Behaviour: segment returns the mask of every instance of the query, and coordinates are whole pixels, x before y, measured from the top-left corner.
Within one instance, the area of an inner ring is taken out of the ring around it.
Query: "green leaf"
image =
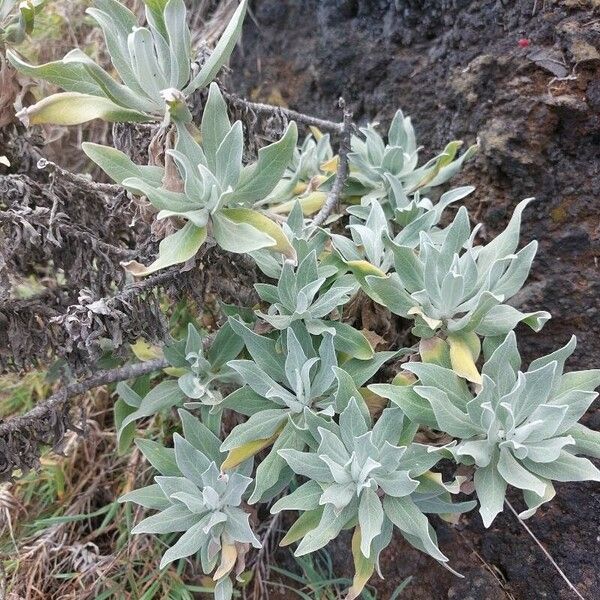
[[[287,466],[286,461],[278,454],[278,450],[291,448],[299,450],[303,449],[305,445],[292,423],[288,421],[281,432],[278,436],[268,456],[260,462],[257,468],[255,476],[255,485],[252,494],[248,501],[250,505],[260,501],[264,502],[268,499],[267,492],[277,484],[283,471]]]
[[[170,46],[170,65],[171,75],[169,83],[171,87],[181,90],[187,84],[190,77],[191,58],[192,54],[190,32],[187,22],[187,13],[185,4],[183,0],[170,0],[166,5],[164,9],[164,22]]]
[[[281,430],[288,415],[288,411],[280,408],[274,408],[257,413],[244,422],[233,428],[233,429],[221,446],[221,451],[228,451],[254,441],[270,438]]]
[[[127,493],[118,498],[118,503],[133,502],[145,508],[159,510],[163,510],[169,507],[171,503],[158,484],[153,484]]]
[[[366,337],[361,332],[357,330],[349,324],[337,321],[326,321],[327,326],[335,329],[336,333],[333,339],[334,346],[338,352],[342,352],[353,358],[361,360],[368,360],[374,357],[374,351]]]
[[[229,132],[231,127],[227,112],[227,107],[217,84],[213,82],[210,86],[208,98],[204,110],[201,123],[201,130],[202,148],[205,154],[208,167],[212,173],[216,173],[216,160],[217,152],[221,144]]]
[[[248,386],[243,386],[230,394],[219,404],[222,408],[232,410],[241,415],[250,416],[254,414],[274,407],[274,403],[270,400],[264,398],[253,390]]]
[[[430,402],[438,424],[437,428],[446,432],[453,436],[463,438],[467,438],[471,436],[483,433],[483,429],[472,422],[469,416],[454,405],[450,400],[446,392],[435,387],[418,385],[414,388],[415,392]]]
[[[227,251],[237,253],[247,253],[264,248],[280,252],[289,258],[295,261],[296,253],[282,229],[276,223],[257,211],[244,208],[231,208],[222,210],[213,216],[213,233],[217,243]]]
[[[364,291],[377,302],[387,308],[393,313],[407,318],[407,316],[416,303],[406,291],[396,272],[388,276],[377,276],[369,274],[364,277],[365,283],[363,287]]]
[[[242,166],[242,161],[244,146],[242,125],[240,121],[236,121],[230,130],[220,143],[216,152],[215,159],[215,174],[222,188],[226,190],[230,187],[234,189],[238,181]]]
[[[357,387],[361,386],[378,372],[384,363],[398,355],[399,351],[376,352],[373,357],[367,360],[351,359],[343,363],[342,367],[351,377]]]
[[[128,37],[134,27],[138,26],[136,16],[120,2],[116,0],[95,0],[95,6],[85,10],[101,27],[104,35],[107,48],[113,65],[124,83],[133,91],[137,93],[142,97],[147,97],[138,82],[132,66],[131,58],[128,47]]]
[[[185,477],[201,488],[205,485],[202,475],[210,466],[211,461],[204,453],[197,449],[188,441],[177,433],[175,433],[173,438],[177,465]]]
[[[207,353],[207,358],[215,370],[219,369],[229,361],[237,357],[240,353],[244,346],[244,341],[232,328],[227,321],[218,331]]]
[[[285,536],[280,542],[280,546],[285,547],[301,539],[309,532],[318,527],[325,507],[323,506],[316,509],[302,513],[300,516],[288,530]]]
[[[110,122],[129,122],[140,123],[152,120],[149,116],[139,112],[121,107],[106,98],[75,92],[65,92],[52,95],[29,107],[23,109],[16,114],[26,126],[40,124],[73,125],[84,123],[97,118]]]
[[[155,103],[124,85],[117,82],[101,67],[97,64],[87,55],[79,49],[74,49],[67,54],[63,59],[63,63],[68,64],[75,63],[82,64],[89,75],[98,85],[101,89],[102,93],[97,95],[105,96],[119,106],[145,113],[152,112],[155,108]]]
[[[196,417],[189,412],[183,409],[179,409],[178,413],[182,422],[184,437],[190,444],[219,465],[220,465],[222,457],[220,450],[221,441],[216,436],[213,432]]]
[[[122,265],[135,276],[145,276],[167,267],[177,264],[184,263],[195,255],[206,239],[207,235],[206,228],[197,227],[189,221],[182,229],[164,238],[159,245],[159,249],[158,258],[147,267],[135,261],[131,261]]]
[[[440,551],[434,538],[435,533],[427,518],[418,508],[414,502],[410,497],[401,497],[397,498],[389,496],[384,497],[384,509],[385,513],[390,519],[401,531],[410,542],[426,552],[438,561],[447,562],[447,557]]]
[[[559,457],[556,461],[549,463],[538,463],[528,459],[522,461],[524,466],[537,475],[546,479],[565,482],[572,481],[600,481],[600,470],[587,458],[575,456],[567,451],[562,450]],[[538,493],[538,495],[543,495],[543,493]]]
[[[176,380],[167,380],[160,383],[149,392],[143,399],[138,409],[124,418],[121,427],[118,431],[119,438],[129,423],[133,423],[136,420],[153,415],[160,411],[173,406],[184,400],[184,394],[180,389]]]
[[[412,421],[436,429],[439,427],[437,420],[429,402],[420,396],[414,391],[413,386],[403,386],[395,384],[370,384],[368,389],[381,396],[390,400],[399,407],[408,418]]]
[[[306,511],[313,510],[319,507],[319,500],[323,492],[321,487],[316,481],[310,480],[301,485],[289,494],[279,499],[271,508],[271,514],[276,514],[284,510],[293,510]]]
[[[358,517],[361,529],[361,542],[360,546],[361,554],[367,558],[371,558],[371,546],[373,539],[381,533],[384,517],[384,511],[380,500],[376,492],[371,488],[365,488],[362,492],[360,499]]]
[[[203,65],[199,72],[185,90],[186,95],[190,94],[194,91],[205,86],[214,79],[219,70],[226,62],[229,58],[236,44],[240,37],[243,23],[247,8],[248,0],[242,0],[210,56]]]
[[[157,187],[161,187],[164,174],[164,169],[157,166],[143,166],[135,164],[127,155],[113,147],[87,142],[83,142],[81,147],[85,154],[105,172],[112,179],[119,184],[122,184],[125,179],[132,177],[139,178]]]
[[[229,322],[234,331],[243,338],[246,347],[252,358],[260,368],[270,375],[275,381],[285,381],[286,377],[283,357],[274,340],[268,337],[259,335],[250,329],[242,322],[236,318],[230,317]]]
[[[136,408],[129,405],[122,399],[120,398],[116,400],[114,407],[114,414],[115,426],[120,432],[118,439],[118,450],[119,454],[124,454],[130,446],[133,440],[135,433],[135,423],[132,422],[121,430],[122,422],[131,414],[136,411]]]
[[[147,460],[161,475],[168,476],[181,476],[182,474],[176,463],[174,449],[164,447],[155,441],[146,439],[138,438],[135,443]]]
[[[564,433],[568,435],[572,436],[576,443],[577,453],[582,453],[595,458],[600,458],[600,432],[592,430],[581,424],[577,423]]]
[[[159,570],[176,560],[195,554],[206,542],[207,535],[204,530],[211,515],[207,515],[194,524],[186,531],[183,534],[175,544],[166,551],[161,560]]]
[[[87,72],[84,65],[80,63],[65,63],[62,61],[55,61],[40,65],[32,65],[25,62],[12,50],[6,50],[6,55],[10,63],[19,71],[30,77],[35,81],[41,79],[52,83],[69,92],[76,92],[99,97],[106,96],[101,88],[93,78]]]
[[[480,504],[480,512],[485,528],[489,527],[495,518],[503,509],[504,501],[506,492],[507,484],[498,472],[495,464],[491,464],[485,467],[476,469],[474,477],[475,490]]]
[[[273,190],[282,177],[292,157],[297,140],[297,125],[292,121],[288,126],[284,135],[280,140],[259,150],[257,162],[247,166],[243,169],[238,184],[229,202],[245,204],[252,204],[267,197]]]
[[[162,511],[143,520],[131,530],[131,534],[148,533],[156,533],[156,534],[186,531],[196,523],[200,519],[199,515],[190,513],[188,509],[180,503],[169,507]]]
[[[356,509],[356,505],[354,501],[339,512],[336,511],[332,504],[327,504],[324,510],[318,526],[307,533],[302,540],[294,553],[295,556],[302,556],[316,551],[323,547],[338,535],[343,528],[347,525]]]

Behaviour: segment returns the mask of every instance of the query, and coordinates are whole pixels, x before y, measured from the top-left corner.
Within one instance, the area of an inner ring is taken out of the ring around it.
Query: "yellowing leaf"
[[[288,239],[279,225],[258,211],[244,208],[228,208],[219,212],[222,216],[237,224],[247,224],[272,238],[275,242],[269,249],[278,251],[294,261],[296,260],[296,252]]]
[[[447,339],[450,346],[450,357],[452,368],[455,373],[471,382],[478,384],[482,384],[482,379],[480,374],[477,369],[471,348],[463,336],[455,335],[449,335]]]
[[[386,275],[383,271],[376,267],[372,264],[365,260],[355,260],[353,261],[348,261],[347,264],[350,269],[357,277],[364,277],[368,275],[373,275],[379,277],[386,277]]]
[[[340,156],[336,155],[320,165],[321,170],[327,173],[336,173],[339,163],[339,157]]]
[[[435,336],[427,339],[421,339],[419,343],[419,353],[422,361],[426,363],[432,363],[441,366],[450,367],[449,348],[447,342]]]
[[[367,388],[360,388],[360,392],[368,408],[371,417],[374,417],[380,414],[387,406],[389,401],[373,392]]]
[[[444,151],[439,157],[433,168],[419,183],[410,190],[410,193],[420,188],[425,187],[437,176],[441,169],[451,163],[454,159],[458,150],[463,144],[463,142],[459,140],[448,143]]]
[[[352,540],[352,552],[354,561],[355,573],[352,585],[349,589],[347,594],[344,600],[354,600],[359,597],[366,584],[374,572],[375,564],[375,552],[368,560],[362,553],[360,549],[361,541],[361,534],[360,527],[356,525]]]
[[[97,118],[111,122],[147,122],[153,119],[149,116],[133,110],[121,107],[107,98],[75,92],[64,92],[49,96],[32,106],[23,109],[16,114],[26,126],[39,124],[74,125],[84,123]]]
[[[135,356],[141,361],[147,361],[162,357],[163,353],[160,347],[153,345],[149,344],[145,339],[140,338],[133,344],[131,344],[131,348]]]
[[[462,333],[461,336],[469,348],[473,357],[473,360],[476,361],[479,357],[481,350],[481,342],[479,336],[475,332],[471,331],[471,332]]]
[[[163,369],[163,372],[168,375],[172,377],[179,377],[183,375],[188,372],[186,368],[180,367],[168,367]]]
[[[221,550],[221,561],[219,566],[213,575],[213,579],[217,581],[228,574],[232,570],[236,563],[238,553],[235,544],[223,544]]]
[[[269,438],[261,439],[252,441],[231,450],[229,452],[221,467],[222,471],[228,470],[234,468],[263,449],[271,445],[277,439],[280,434],[282,429],[281,429]]]
[[[417,381],[417,377],[413,373],[406,371],[401,371],[393,378],[392,383],[393,385],[404,386],[409,386],[413,384]]]
[[[409,315],[419,315],[433,331],[442,325],[442,321],[438,319],[431,318],[424,314],[422,310],[417,305],[408,310],[407,313]]]
[[[120,263],[124,268],[135,276],[144,276],[172,265],[183,263],[194,256],[206,239],[207,235],[207,231],[205,227],[200,228],[188,222],[182,229],[168,236],[161,241],[159,245],[159,253],[158,257],[152,264],[147,267],[136,261],[128,261]]]
[[[320,130],[320,129],[315,126],[309,126],[309,129],[311,132],[316,141],[318,141],[323,137],[323,133]]]
[[[298,196],[304,193],[309,185],[305,182],[301,181],[299,182],[298,182],[294,188],[293,193],[293,195]]]
[[[297,201],[299,202],[304,216],[309,216],[317,212],[321,209],[325,202],[327,195],[325,192],[313,192],[302,198],[296,198],[270,208],[270,211],[275,214],[288,214],[293,208]]]

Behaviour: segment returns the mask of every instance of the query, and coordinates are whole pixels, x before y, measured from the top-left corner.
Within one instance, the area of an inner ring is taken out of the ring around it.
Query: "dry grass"
[[[138,600],[144,598],[192,598],[175,570],[159,573],[157,567],[162,551],[161,542],[149,536],[129,537],[128,530],[141,516],[129,505],[119,505],[115,499],[129,489],[146,483],[152,475],[136,449],[125,455],[118,455],[112,417],[112,399],[105,389],[85,398],[83,405],[87,413],[85,439],[70,433],[62,450],[64,457],[49,454],[44,458],[40,472],[29,474],[12,485],[6,484],[0,487],[0,555],[4,568],[4,580],[0,588],[7,600],[81,600],[111,598]],[[188,573],[187,581],[194,581],[194,575]]]

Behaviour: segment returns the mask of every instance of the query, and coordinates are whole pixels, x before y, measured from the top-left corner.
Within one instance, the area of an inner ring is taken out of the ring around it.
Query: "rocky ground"
[[[541,245],[530,282],[518,299],[523,307],[550,310],[554,317],[540,335],[520,330],[525,357],[547,352],[565,343],[573,332],[580,340],[572,368],[600,367],[600,199],[597,192],[600,179],[600,6],[597,0],[526,0],[515,2],[496,0],[441,0],[434,2],[406,0],[257,0],[253,5],[255,21],[248,20],[244,31],[243,50],[232,64],[235,88],[249,97],[286,103],[289,107],[335,119],[337,98],[343,94],[359,120],[378,120],[386,125],[398,106],[411,115],[426,159],[443,148],[448,141],[461,138],[468,145],[479,139],[480,151],[459,177],[460,181],[478,186],[469,206],[490,235],[503,226],[517,201],[533,195],[538,200],[525,215],[523,242],[537,237]],[[441,545],[465,579],[458,579],[400,542],[383,555],[384,582],[378,585],[380,597],[385,599],[405,576],[415,575],[402,599],[567,599],[576,597],[513,516],[507,513],[486,531],[475,513],[455,528],[438,526]],[[597,598],[600,587],[600,555],[597,551],[600,532],[600,494],[596,484],[559,485],[557,498],[528,523],[585,598]],[[334,556],[340,570],[350,570],[344,539]],[[588,414],[588,425],[600,429],[600,412],[597,407]]]

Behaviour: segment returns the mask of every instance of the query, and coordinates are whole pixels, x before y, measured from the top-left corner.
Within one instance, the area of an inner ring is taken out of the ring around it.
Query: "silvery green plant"
[[[296,254],[298,263],[302,262],[308,255],[314,252],[319,257],[328,253],[329,232],[320,227],[314,227],[304,215],[300,201],[296,199],[284,222],[281,223],[281,228],[294,249]],[[287,258],[264,249],[251,252],[250,255],[260,269],[267,277],[277,280],[281,277],[282,270]],[[338,273],[339,269],[331,260],[328,265],[324,260],[319,260],[319,274],[328,278]],[[269,212],[274,212],[272,207]]]
[[[352,151],[349,155],[352,179],[364,187],[364,196],[369,199],[376,198],[389,200],[395,208],[400,208],[406,196],[419,190],[423,191],[446,182],[458,172],[464,162],[474,154],[477,146],[471,146],[460,158],[455,158],[462,143],[457,141],[448,144],[445,151],[418,168],[418,155],[419,151],[410,117],[405,117],[401,110],[397,110],[388,131],[387,143],[372,124],[360,129],[361,136],[353,135],[351,143]]]
[[[361,409],[354,396],[339,416],[339,424],[331,421],[316,426],[315,444],[311,451],[303,452],[293,449],[284,449],[278,451],[296,474],[308,479],[293,492],[277,501],[270,511],[274,513],[284,510],[301,510],[301,540],[294,555],[299,556],[316,551],[336,537],[342,529],[355,526],[360,530],[360,554],[364,560],[370,562],[371,570],[378,565],[379,553],[391,542],[393,526],[397,527],[410,543],[442,562],[448,560],[438,548],[435,533],[423,511],[434,512],[431,505],[419,506],[420,500],[449,495],[450,490],[457,492],[458,488],[435,482],[425,474],[441,459],[440,453],[430,452],[428,446],[410,443],[415,430],[408,427],[401,410],[397,408],[386,408],[373,426],[367,411]],[[294,525],[288,533],[286,543],[298,539]],[[468,503],[458,509],[471,509],[474,503]],[[357,597],[356,581],[350,597]],[[448,509],[449,504],[441,503],[440,512]],[[422,476],[425,490],[419,494]],[[403,440],[411,445],[397,445]]]
[[[208,85],[229,58],[240,36],[248,0],[242,0],[216,46],[199,70],[195,64],[184,0],[144,0],[147,27],[139,26],[136,16],[118,0],[95,0],[94,5],[86,11],[102,29],[111,62],[122,83],[118,81],[81,50],[72,50],[61,60],[37,66],[26,63],[12,50],[6,55],[15,68],[27,75],[53,83],[66,91],[45,98],[33,106],[24,109],[17,115],[25,122],[31,124],[50,123],[64,125],[75,125],[97,118],[113,122],[148,122],[164,119],[166,111],[165,91],[174,89],[180,92],[184,99],[197,90]]]
[[[507,487],[512,486],[522,490],[528,508],[520,515],[523,519],[534,514],[540,505],[550,500],[555,494],[552,481],[600,481],[600,471],[587,459],[577,454],[600,457],[600,436],[577,422],[598,395],[594,390],[600,385],[600,370],[579,371],[563,373],[565,362],[576,348],[575,336],[561,349],[531,362],[527,371],[522,372],[515,334],[511,331],[489,356],[482,369],[482,381],[475,396],[457,377],[453,371],[440,365],[412,362],[404,367],[419,378],[410,390],[400,387],[395,395],[392,386],[371,386],[376,391],[386,393],[415,420],[426,423],[457,438],[447,448],[458,462],[475,467],[474,484],[484,524],[487,528],[503,509]]]
[[[144,519],[133,528],[132,533],[175,534],[182,533],[178,540],[164,554],[160,564],[160,569],[178,559],[198,554],[205,574],[212,574],[216,582],[215,597],[224,600],[233,596],[230,574],[240,575],[244,567],[244,557],[249,546],[260,548],[261,544],[249,525],[249,514],[241,505],[252,480],[248,475],[252,468],[251,462],[224,473],[219,469],[224,456],[219,452],[220,440],[194,416],[182,410],[180,414],[183,422],[184,436],[174,434],[174,449],[168,449],[140,440],[139,447],[161,474],[155,477],[155,483],[121,496],[119,502],[133,502],[145,508],[160,511]]]
[[[189,324],[186,338],[165,348],[165,356],[173,369],[172,373],[178,377],[178,383],[179,387],[189,401],[184,404],[186,408],[191,409],[203,407],[218,407],[223,398],[221,390],[222,386],[239,383],[236,373],[227,366],[227,362],[238,356],[243,348],[243,340],[233,332],[229,324],[225,323],[219,330],[209,348],[205,351],[204,346],[206,338],[199,333],[195,326]]]
[[[33,29],[35,16],[43,7],[47,0],[0,0],[0,45],[9,45],[19,44],[24,41],[27,35],[31,33]]]
[[[335,336],[336,348],[347,353],[366,353],[369,359],[372,355],[372,350],[364,337],[348,325],[328,318],[332,312],[346,304],[353,293],[357,291],[358,285],[352,276],[343,276],[335,279],[327,284],[328,278],[326,274],[320,275],[316,253],[313,251],[300,262],[296,269],[288,260],[284,263],[277,285],[262,283],[254,285],[261,299],[269,304],[268,313],[257,311],[257,315],[277,330],[285,330],[295,322],[302,321],[310,334],[317,335],[327,332]]]
[[[312,134],[307,136],[300,147],[296,147],[289,163],[280,181],[264,203],[272,205],[272,210],[276,213],[286,214],[293,208],[295,201],[299,202],[304,214],[309,215],[317,211],[323,206],[327,193],[319,190],[321,185],[330,175],[329,171],[332,165],[333,153],[329,134],[322,134],[318,129],[311,127]]]
[[[259,150],[258,161],[244,166],[242,162],[244,145],[241,121],[230,123],[225,102],[217,84],[212,83],[200,126],[201,145],[194,138],[195,127],[178,122],[176,147],[167,151],[167,163],[165,167],[136,165],[123,153],[113,148],[89,143],[83,143],[83,151],[118,183],[134,193],[145,195],[150,203],[158,210],[157,220],[174,217],[187,221],[178,231],[165,237],[160,243],[158,258],[147,267],[135,262],[124,265],[136,275],[144,276],[169,266],[185,262],[194,256],[210,235],[225,250],[238,253],[249,253],[263,248],[282,253],[292,261],[296,260],[295,251],[279,225],[265,214],[253,207],[271,192],[282,176],[296,143],[297,131],[295,123],[291,123],[280,140]]]
[[[441,243],[422,232],[418,250],[392,242],[396,271],[386,277],[365,275],[366,291],[372,290],[376,298],[394,313],[415,320],[414,333],[420,337],[430,337],[439,331],[445,332],[453,349],[452,358],[461,354],[468,360],[464,345],[469,341],[477,346],[477,336],[495,336],[504,335],[522,321],[538,332],[551,315],[545,311],[523,313],[505,302],[517,293],[526,280],[537,249],[537,242],[533,241],[517,252],[521,215],[529,201],[525,200],[518,205],[506,229],[486,246],[474,245],[477,228],[472,232],[466,208],[461,207],[452,223],[444,233]],[[480,380],[472,367],[465,365],[458,370],[477,384]]]
[[[159,474],[153,483],[120,498],[159,512],[141,521],[133,531],[162,534],[168,547],[160,566],[188,557],[197,556],[205,573],[214,575],[216,600],[229,600],[233,593],[232,575],[240,575],[247,549],[261,546],[249,523],[248,504],[273,502],[272,511],[295,510],[301,513],[281,544],[300,542],[295,554],[302,555],[322,548],[343,530],[353,529],[352,550],[356,572],[346,600],[358,598],[397,528],[411,544],[448,566],[427,516],[432,513],[451,521],[476,503],[451,501],[471,474],[486,527],[502,509],[508,485],[524,491],[528,517],[554,494],[553,481],[600,480],[600,472],[581,454],[600,458],[600,435],[577,422],[597,395],[600,371],[562,372],[576,342],[534,362],[522,373],[514,328],[523,321],[537,332],[551,315],[543,311],[523,313],[507,303],[525,283],[536,251],[535,241],[518,251],[521,214],[528,201],[518,205],[505,231],[486,245],[478,245],[464,206],[447,228],[440,225],[445,208],[467,196],[473,188],[461,187],[440,194],[434,188],[448,181],[475,150],[474,146],[457,158],[460,142],[451,142],[441,154],[420,167],[412,122],[398,110],[385,139],[370,125],[353,136],[349,178],[342,191],[347,227],[317,227],[309,216],[321,207],[339,161],[328,138],[316,130],[297,148],[297,126],[292,122],[279,141],[259,150],[256,162],[245,164],[242,124],[229,121],[227,106],[216,83],[211,83],[199,129],[187,105],[190,94],[210,83],[230,54],[239,36],[248,1],[242,1],[212,54],[199,68],[194,62],[183,0],[145,0],[147,27],[140,27],[132,13],[116,0],[97,0],[90,13],[103,29],[110,57],[122,84],[78,50],[59,61],[35,67],[10,52],[10,59],[21,71],[59,85],[66,91],[45,99],[23,113],[32,122],[79,123],[99,116],[107,120],[163,122],[154,141],[164,141],[164,165],[138,165],[114,148],[85,143],[84,152],[129,193],[144,195],[175,232],[161,241],[158,259],[147,267],[134,262],[125,266],[134,274],[143,275],[192,260],[208,238],[227,251],[249,254],[270,281],[255,285],[262,302],[251,307],[222,306],[229,320],[210,341],[192,325],[185,338],[162,349],[169,366],[156,378],[119,383],[115,414],[121,451],[130,444],[141,419],[179,409],[184,436],[174,433],[174,449],[145,438],[135,443]],[[354,302],[359,285],[372,300],[413,323],[413,347],[377,353],[375,344],[399,344],[372,331],[359,331],[343,320],[362,302]],[[437,462],[443,457],[467,473],[444,481]],[[444,435],[441,444],[415,442],[426,439],[428,428]]]
[[[333,246],[348,269],[352,272],[363,289],[371,297],[383,305],[384,302],[366,280],[367,274],[382,278],[388,273],[394,264],[394,248],[399,246],[409,248],[417,248],[420,242],[422,233],[426,233],[439,244],[443,241],[446,231],[437,227],[445,208],[470,194],[474,188],[467,186],[451,190],[443,194],[435,205],[425,198],[422,202],[413,201],[405,207],[406,211],[395,211],[393,221],[386,213],[387,205],[382,206],[379,201],[372,199],[368,205],[354,206],[347,209],[351,214],[347,228],[350,232],[350,236],[330,233]]]
[[[320,415],[329,418],[343,410],[350,398],[348,390],[353,392],[377,372],[383,363],[394,356],[396,352],[379,352],[364,360],[352,358],[345,361],[341,371],[332,335],[326,332],[321,337],[317,348],[308,331],[302,325],[286,329],[284,340],[282,336],[277,340],[256,334],[240,321],[231,319],[231,326],[244,340],[251,359],[229,361],[228,366],[238,373],[245,385],[224,399],[222,405],[250,418],[235,427],[223,443],[221,450],[230,452],[223,467],[235,466],[265,448],[271,447],[269,454],[257,468],[255,486],[250,501],[252,503],[272,497],[289,483],[290,472],[285,473],[285,463],[278,453],[279,449],[303,449],[306,441],[299,430],[305,428],[307,416]]]
[[[141,419],[150,417],[176,406],[184,406],[190,409],[201,409],[203,420],[218,433],[220,426],[220,414],[219,405],[223,398],[222,391],[223,385],[239,384],[237,374],[227,366],[227,362],[238,356],[243,347],[243,340],[233,332],[229,324],[225,323],[216,334],[210,347],[205,351],[205,336],[201,335],[193,324],[189,324],[186,336],[181,340],[176,340],[164,347],[164,355],[170,366],[164,370],[171,376],[153,387],[146,395],[142,396],[124,382],[119,383],[116,390],[120,401],[115,407],[118,438],[121,446],[126,446],[130,443],[135,423]]]

